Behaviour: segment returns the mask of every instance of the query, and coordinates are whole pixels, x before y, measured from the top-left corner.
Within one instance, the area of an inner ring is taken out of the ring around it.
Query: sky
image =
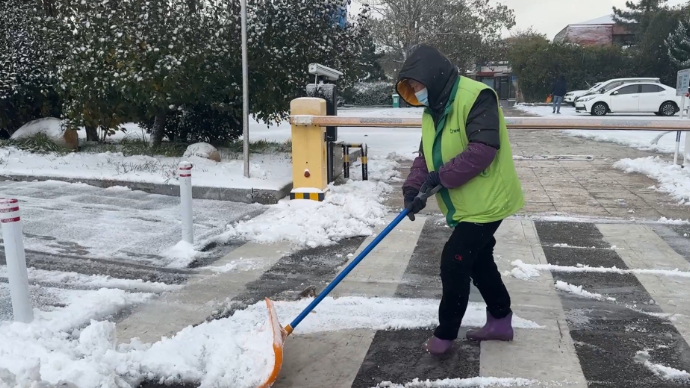
[[[553,39],[555,35],[569,24],[574,24],[612,14],[612,7],[624,8],[626,0],[586,0],[568,1],[546,0],[491,0],[491,3],[501,3],[513,9],[516,16],[517,29],[525,29],[532,27],[539,32],[546,34],[549,39]],[[672,6],[687,2],[687,0],[669,0],[668,4]]]
[[[503,4],[513,9],[516,16],[516,29],[525,29],[532,27],[539,32],[546,34],[549,39],[553,39],[555,35],[569,24],[574,24],[612,14],[612,7],[624,8],[626,0],[489,0],[494,4]],[[355,13],[359,8],[358,3],[363,3],[367,0],[354,0],[349,10]],[[669,0],[668,4],[673,6],[688,2],[689,0]]]

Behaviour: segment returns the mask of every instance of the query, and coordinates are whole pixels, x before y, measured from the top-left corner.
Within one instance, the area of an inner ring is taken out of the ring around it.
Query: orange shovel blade
[[[265,298],[268,311],[269,321],[273,334],[273,348],[275,356],[275,361],[273,369],[266,381],[261,384],[258,388],[270,388],[275,382],[281,369],[283,361],[283,351],[284,341],[288,334],[282,326],[280,325],[273,301],[267,298]]]

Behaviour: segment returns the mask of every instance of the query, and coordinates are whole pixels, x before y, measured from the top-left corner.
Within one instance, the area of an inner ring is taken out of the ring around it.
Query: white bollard
[[[180,185],[181,210],[182,232],[182,240],[187,242],[193,244],[194,240],[192,202],[192,195],[191,172],[193,165],[188,162],[184,161],[179,163],[179,168],[178,173]]]
[[[0,220],[4,244],[11,299],[15,321],[30,323],[33,319],[33,312],[29,297],[29,292],[28,277],[22,231],[22,227],[18,202],[16,199],[0,199]]]

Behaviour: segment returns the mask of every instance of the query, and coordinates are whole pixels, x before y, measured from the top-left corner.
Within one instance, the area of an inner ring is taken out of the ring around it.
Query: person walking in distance
[[[504,219],[514,214],[524,206],[523,192],[515,167],[506,125],[496,92],[484,84],[459,75],[458,69],[441,53],[429,45],[418,45],[406,60],[399,75],[397,91],[408,104],[425,108],[422,120],[422,137],[420,151],[403,186],[404,203],[411,219],[426,207],[426,200],[419,198],[418,194],[442,186],[436,197],[440,208],[453,231],[441,254],[440,271],[442,283],[442,298],[439,308],[439,324],[432,337],[423,344],[424,349],[434,355],[441,355],[450,351],[457,336],[468,305],[471,279],[487,304],[487,322],[484,327],[467,333],[467,338],[475,341],[496,340],[511,341],[513,337],[511,299],[494,261],[493,252],[496,241],[494,235]]]
[[[561,74],[555,81],[552,87],[553,105],[553,113],[560,114],[560,108],[563,101],[564,97],[567,92],[567,83],[565,77]]]

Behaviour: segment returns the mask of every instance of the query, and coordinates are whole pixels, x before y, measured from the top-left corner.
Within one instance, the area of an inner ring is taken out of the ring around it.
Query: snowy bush
[[[519,87],[527,102],[543,102],[551,91],[554,79],[560,75],[564,75],[568,83],[568,90],[588,89],[597,82],[615,78],[642,76],[636,72],[633,60],[623,49],[617,46],[580,46],[571,44],[551,43],[543,36],[530,33],[511,38],[508,50],[508,57],[514,73],[518,78]]]
[[[0,3],[0,60],[0,126],[1,138],[6,138],[25,123],[40,117],[60,115],[60,100],[54,89],[55,79],[52,52],[48,33],[42,12],[34,1],[18,0],[5,0]]]
[[[392,94],[395,93],[395,88],[394,83],[382,81],[381,82],[365,83],[356,83],[351,89],[346,91],[342,96],[347,104],[359,106],[368,106],[385,105],[390,106],[392,103]]]
[[[242,130],[242,90],[240,14],[240,2],[215,0],[132,0],[110,1],[52,0],[2,0],[0,4],[0,102],[0,127],[17,127],[34,118],[48,114],[67,119],[70,127],[86,127],[89,140],[98,140],[98,128],[110,135],[126,121],[150,122],[152,143],[157,144],[166,136],[192,141],[223,142],[237,138]],[[307,73],[308,64],[314,62],[337,68],[346,74],[339,84],[347,88],[358,76],[366,31],[362,27],[368,8],[352,21],[344,23],[338,18],[347,0],[275,0],[270,2],[248,0],[249,83],[251,110],[261,120],[269,122],[286,118],[290,99],[303,95],[305,85],[311,78]],[[61,97],[65,114],[55,113],[53,107],[60,105]]]

